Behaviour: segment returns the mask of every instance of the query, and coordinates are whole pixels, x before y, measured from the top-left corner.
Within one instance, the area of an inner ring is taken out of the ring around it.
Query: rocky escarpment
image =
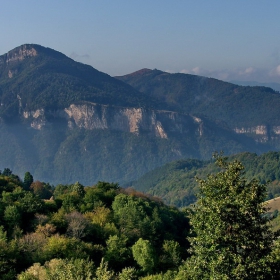
[[[259,126],[247,127],[241,127],[237,128],[237,127],[233,130],[238,134],[244,134],[246,135],[254,138],[256,142],[262,143],[266,143],[271,140],[272,141],[276,141],[280,139],[280,126],[273,126],[261,125],[257,125]]]
[[[10,51],[6,54],[0,57],[0,65],[3,64],[9,64],[15,62],[21,61],[25,59],[25,58],[32,57],[37,55],[37,52],[35,48],[30,45],[23,45],[19,47],[18,47],[13,50]]]
[[[163,111],[151,110],[140,108],[128,108],[102,105],[93,103],[89,104],[83,104],[81,105],[73,104],[63,110],[51,111],[47,111],[43,109],[39,109],[34,111],[23,111],[23,117],[29,121],[32,128],[36,129],[40,129],[48,124],[48,119],[55,117],[66,119],[70,129],[76,127],[83,128],[88,130],[101,129],[106,129],[133,133],[137,135],[142,134],[148,134],[156,137],[168,139],[169,135],[178,134],[193,133],[201,136],[203,132],[202,124],[202,120],[192,116],[169,111]]]
[[[44,109],[40,109],[33,111],[23,111],[23,117],[29,121],[31,127],[35,129],[41,129],[50,122],[50,119],[59,118],[66,121],[69,129],[76,127],[92,130],[98,129],[119,131],[132,133],[136,135],[146,134],[164,139],[168,139],[171,135],[186,134],[191,134],[202,137],[204,133],[205,125],[202,119],[195,116],[169,111],[157,110],[152,110],[141,108],[130,108],[104,105],[92,103],[86,103],[82,104],[72,104],[63,110],[47,111]],[[280,126],[269,127],[265,125],[250,127],[237,127],[233,129],[234,134],[242,134],[251,137],[258,143],[266,143],[270,141],[279,141],[280,137]]]

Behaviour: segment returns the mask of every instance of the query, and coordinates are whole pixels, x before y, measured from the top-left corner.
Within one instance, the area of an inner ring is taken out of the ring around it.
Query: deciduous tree
[[[264,203],[266,195],[266,186],[255,180],[247,181],[244,177],[243,166],[239,161],[227,162],[225,158],[218,156],[217,163],[222,170],[216,174],[208,176],[206,180],[199,179],[200,191],[197,202],[191,217],[191,221],[194,236],[191,238],[192,252],[192,257],[188,260],[185,268],[189,279],[273,279],[272,266],[268,257],[273,247],[274,236],[271,230],[266,217],[264,215],[267,210]]]

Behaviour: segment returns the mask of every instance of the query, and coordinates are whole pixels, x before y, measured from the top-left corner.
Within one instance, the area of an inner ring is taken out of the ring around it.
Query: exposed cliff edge
[[[83,128],[87,130],[93,130],[97,129],[119,131],[132,133],[136,135],[147,134],[154,137],[158,137],[164,139],[168,139],[170,135],[179,134],[188,134],[193,133],[199,136],[203,136],[204,130],[204,123],[202,119],[195,116],[169,111],[159,110],[153,110],[141,108],[130,108],[105,105],[93,103],[86,103],[82,104],[72,104],[63,110],[47,111],[44,109],[40,109],[33,111],[23,111],[23,117],[29,121],[32,128],[37,129],[41,129],[49,123],[49,119],[58,118],[66,120],[70,129],[76,127]],[[234,128],[233,132],[237,134],[243,134],[253,138],[258,143],[266,143],[271,140],[274,141],[280,139],[280,126],[275,126],[269,127],[265,125],[258,125],[260,126]]]
[[[67,120],[69,129],[76,127],[83,128],[88,130],[101,129],[105,130],[106,129],[132,133],[136,135],[143,134],[148,134],[152,136],[161,138],[168,139],[170,134],[178,133],[182,134],[195,132],[201,136],[203,132],[201,119],[189,115],[168,111],[152,110],[141,108],[129,108],[96,104],[94,103],[82,104],[81,105],[73,104],[63,110],[51,111],[47,111],[44,109],[40,109],[33,111],[23,111],[23,117],[30,122],[30,126],[35,129],[42,129],[42,127],[48,124],[48,119],[55,117]]]
[[[272,141],[279,141],[280,139],[280,126],[279,126],[257,125],[259,126],[247,127],[243,127],[235,128],[234,131],[238,134],[244,134],[246,135],[254,138],[256,142],[262,143],[266,143],[271,140]]]

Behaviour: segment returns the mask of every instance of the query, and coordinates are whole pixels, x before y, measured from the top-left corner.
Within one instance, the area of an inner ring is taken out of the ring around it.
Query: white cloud
[[[198,67],[196,67],[192,69],[192,72],[197,75],[202,74],[204,74],[202,73],[206,71],[204,71]]]
[[[278,66],[270,71],[269,75],[273,77],[277,77],[280,76],[280,65],[278,65]]]
[[[251,74],[255,72],[255,69],[252,67],[248,67],[250,68],[246,68],[244,72],[246,74]]]
[[[179,73],[187,74],[191,74],[191,71],[186,69],[181,69],[183,70],[179,71]]]
[[[86,61],[90,59],[90,55],[86,54],[80,55],[74,52],[72,52],[69,57],[73,59],[74,60],[84,62],[82,61]]]

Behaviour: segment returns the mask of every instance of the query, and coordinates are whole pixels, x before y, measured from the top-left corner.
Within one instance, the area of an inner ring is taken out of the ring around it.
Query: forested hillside
[[[142,193],[130,188],[124,189],[115,183],[99,182],[95,185],[85,187],[78,182],[67,185],[59,184],[55,188],[47,183],[36,181],[30,172],[26,172],[23,181],[8,168],[0,172],[0,279],[39,280],[70,280],[74,279],[89,280],[126,280],[130,279],[155,280],[163,279],[174,280],[201,279],[202,274],[207,278],[211,275],[243,275],[240,279],[263,279],[279,279],[279,244],[276,240],[278,235],[272,232],[263,202],[266,195],[264,186],[255,180],[247,181],[243,176],[243,167],[238,160],[228,162],[223,158],[219,157],[220,171],[213,173],[199,182],[201,195],[195,208],[187,208],[181,211],[174,207],[164,205],[160,199]],[[177,167],[194,168],[203,167],[202,161],[190,162],[183,164],[177,164]],[[217,261],[221,255],[231,259],[230,263]],[[229,224],[234,229],[234,236],[228,229]],[[240,250],[234,251],[232,244],[239,246]],[[247,258],[248,254],[253,254],[254,258]],[[239,258],[245,261],[239,265]],[[255,267],[263,267],[257,271]],[[211,270],[212,265],[216,270]]]
[[[219,120],[225,122],[231,127],[250,127],[263,124],[279,125],[280,121],[279,113],[280,97],[279,92],[273,90],[267,87],[262,87],[240,86],[215,79],[195,75],[176,73],[172,74],[158,70],[143,69],[131,74],[115,77],[118,79],[125,82],[133,87],[143,93],[164,101],[174,110],[197,115],[205,115],[215,120]]]
[[[207,174],[218,171],[217,167],[213,161],[202,161],[190,159],[171,162],[146,174],[138,180],[132,183],[133,187],[137,189],[162,198],[165,203],[179,207],[183,207],[195,202],[198,189],[198,184],[195,178],[206,178]],[[263,183],[268,183],[268,188],[267,199],[280,196],[280,152],[271,152],[260,155],[247,152],[228,157],[231,159],[236,159],[241,161],[244,165],[246,170],[245,175],[248,180],[255,178],[259,180]]]
[[[0,111],[0,117],[7,120],[18,116],[19,110],[24,111],[30,111],[43,108],[54,110],[67,107],[74,102],[80,102],[87,101],[105,104],[110,104],[133,107],[137,104],[144,107],[149,105],[153,108],[153,98],[147,98],[145,94],[140,93],[132,87],[99,71],[88,65],[76,62],[63,54],[52,49],[33,44],[28,44],[15,48],[8,53],[0,56],[0,98],[1,102]]]
[[[152,272],[163,272],[167,270],[176,268],[187,256],[189,224],[188,219],[184,213],[174,208],[166,206],[159,200],[135,191],[121,189],[118,184],[102,182],[90,187],[85,187],[78,183],[67,185],[58,184],[54,190],[49,184],[38,181],[33,181],[33,176],[27,171],[23,181],[9,169],[5,168],[2,172],[0,178],[0,279],[14,279],[15,275],[23,271],[35,263],[45,264],[48,260],[54,267],[54,273],[57,266],[73,264],[77,273],[88,273],[95,270],[103,260],[109,263],[110,269],[119,274],[125,267],[136,267],[129,272],[134,273],[139,269],[140,276]],[[56,263],[56,259],[63,259],[62,263]]]

